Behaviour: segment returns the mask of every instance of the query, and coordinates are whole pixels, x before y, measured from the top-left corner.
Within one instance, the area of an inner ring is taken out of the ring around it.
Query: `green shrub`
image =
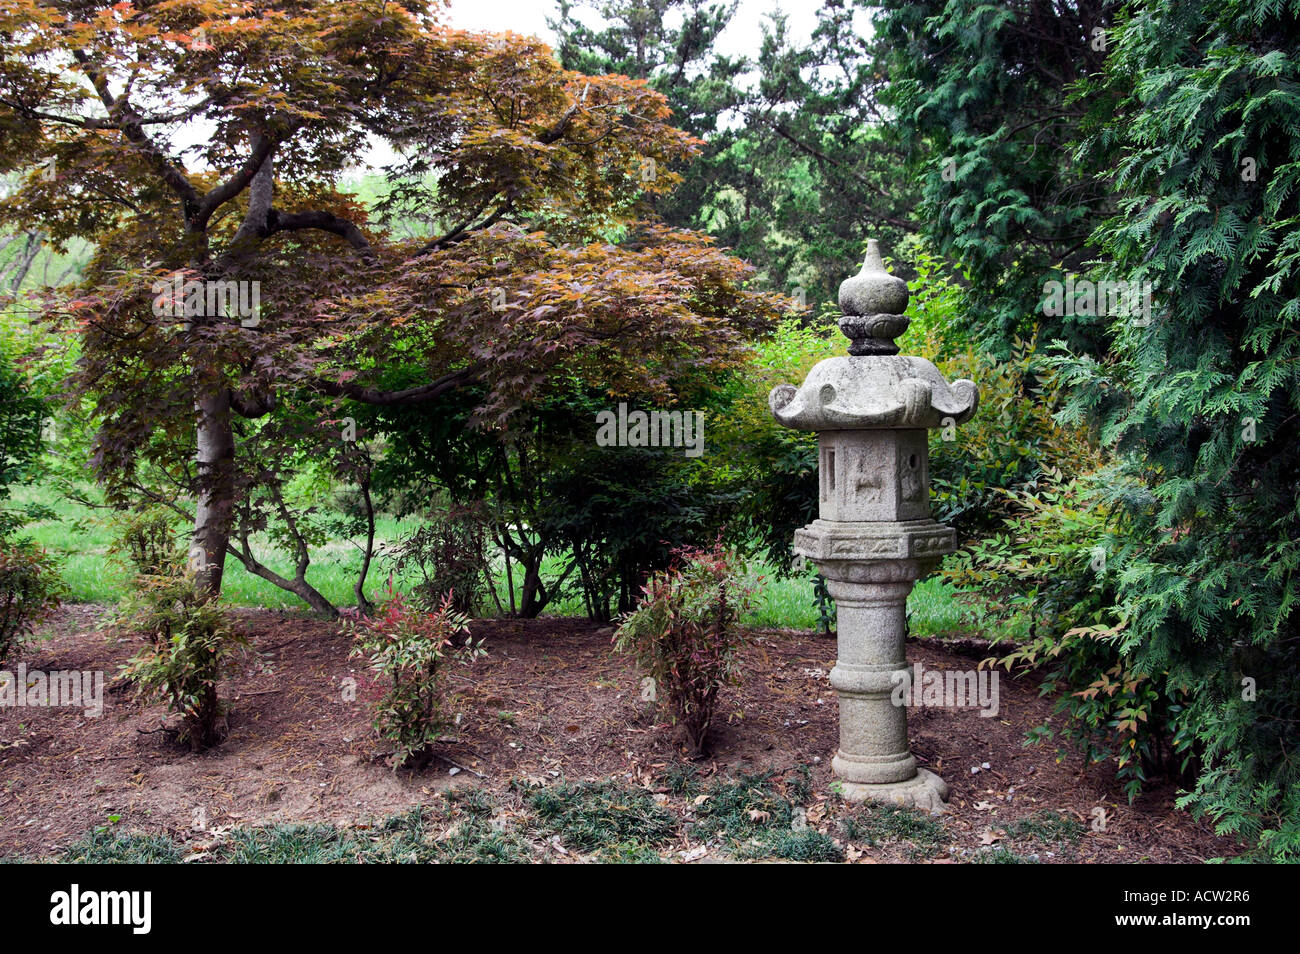
[[[139,575],[125,604],[121,623],[146,638],[146,646],[125,666],[122,674],[136,684],[138,696],[146,702],[164,702],[183,719],[177,733],[179,740],[188,743],[193,751],[202,751],[219,743],[225,735],[226,710],[218,695],[218,682],[234,669],[237,650],[247,644],[244,637],[231,631],[219,606],[199,595],[193,573],[172,567],[165,575]]]
[[[472,617],[481,610],[483,597],[492,581],[490,558],[489,516],[482,505],[451,505],[387,550],[387,559],[396,576],[404,579],[419,578],[408,586],[410,601],[425,611],[435,611],[451,593],[451,606],[459,613]]]
[[[751,589],[738,578],[734,556],[717,544],[711,550],[684,548],[675,552],[675,560],[668,570],[650,577],[638,607],[624,618],[614,638],[619,650],[633,653],[642,671],[653,681],[656,701],[683,730],[691,758],[706,754],[707,736],[721,688],[735,678],[735,654],[740,635],[738,619],[749,608]]]
[[[766,553],[767,561],[781,573],[791,571],[793,532],[818,516],[817,435],[780,426],[772,417],[768,402],[771,390],[778,385],[801,382],[818,361],[845,354],[848,343],[834,324],[834,316],[829,309],[814,321],[787,319],[755,343],[752,359],[739,371],[735,382],[729,382],[739,393],[728,410],[709,420],[709,453],[702,459],[707,467],[728,471],[742,492],[738,504],[739,527],[757,549]]]
[[[13,508],[5,507],[12,486],[28,482],[39,465],[45,442],[42,431],[47,404],[33,389],[27,372],[14,367],[8,353],[11,343],[4,340],[4,325],[0,322],[0,665],[13,652],[21,649],[36,625],[54,609],[66,591],[59,577],[59,567],[56,561],[29,541],[18,539],[13,536],[24,524],[53,517],[53,511],[43,504],[32,502]]]
[[[49,616],[58,605],[65,591],[56,562],[43,550],[30,541],[6,541],[0,538],[0,665],[13,653],[21,651],[34,632],[37,624]]]
[[[121,601],[118,612],[118,623],[158,648],[166,646],[174,635],[183,633],[192,627],[199,628],[209,625],[218,625],[216,609],[204,607],[208,601],[205,594],[194,585],[193,575],[175,558],[163,562],[158,573],[139,572],[133,577]]]
[[[501,611],[529,619],[564,602],[581,602],[589,618],[607,623],[632,607],[648,573],[667,567],[673,546],[714,537],[731,519],[743,489],[733,486],[731,471],[715,448],[715,425],[728,420],[729,378],[711,374],[706,387],[684,383],[670,392],[631,393],[614,400],[609,393],[566,378],[552,381],[553,390],[533,403],[505,442],[498,431],[477,426],[475,409],[482,397],[473,389],[460,389],[429,405],[359,410],[360,415],[374,414],[373,427],[384,432],[390,449],[376,464],[375,485],[389,508],[402,515],[426,506],[431,483],[456,500],[483,499],[491,516],[492,559],[510,585],[488,592]],[[684,448],[599,446],[592,441],[597,415],[624,399],[630,408],[698,410],[707,415],[709,444],[704,457],[685,457]]]
[[[46,404],[30,392],[24,375],[12,366],[6,353],[0,349],[0,505],[7,499],[10,486],[21,481],[40,454],[43,445],[42,425]],[[24,519],[22,514],[7,510],[0,506],[0,540],[20,526]]]
[[[356,643],[351,656],[365,658],[370,669],[380,677],[382,685],[373,703],[374,727],[379,736],[395,746],[391,759],[392,766],[423,766],[432,746],[451,724],[446,705],[445,672],[450,662],[467,664],[484,653],[480,643],[469,641],[457,646],[456,640],[468,631],[469,620],[454,610],[450,593],[434,611],[426,612],[412,607],[404,596],[389,585],[385,605],[377,616],[345,622]]]
[[[1121,651],[1125,623],[1112,614],[1122,565],[1133,548],[1122,536],[1111,499],[1123,478],[1112,469],[1090,478],[1046,484],[1036,492],[1007,495],[1017,514],[1005,520],[1005,528],[949,559],[944,572],[953,583],[964,588],[990,617],[1004,623],[1022,615],[1030,620],[1029,640],[996,661],[1007,668],[1029,667],[1043,670],[1042,693],[1055,696],[1053,710],[1059,730],[1047,724],[1030,731],[1029,740],[1043,743],[1058,734],[1092,763],[1113,760],[1129,798],[1134,798],[1151,775],[1180,777],[1191,764],[1191,739],[1184,702],[1186,687],[1172,678],[1168,669],[1136,660]]]
[[[1113,594],[1114,573],[1107,573],[1107,543],[1116,523],[1101,498],[1101,489],[1114,476],[1108,472],[1091,477],[1045,481],[1033,491],[1003,492],[1003,507],[1008,513],[998,529],[949,558],[943,566],[943,577],[965,591],[964,599],[975,604],[1000,626],[1021,615],[1029,619],[1031,638],[1045,640],[1035,658],[1053,647],[1057,639],[1079,621],[1095,621]]]
[[[112,520],[114,535],[108,551],[124,559],[136,574],[155,576],[166,574],[168,570],[177,560],[177,540],[174,526],[176,515],[157,507],[142,510],[116,513]]]
[[[903,353],[920,355],[933,361],[948,381],[965,378],[978,382],[979,406],[975,416],[960,426],[938,428],[930,432],[931,497],[935,518],[954,526],[962,538],[975,538],[991,531],[1013,512],[1009,496],[1035,492],[1044,482],[1065,480],[1094,471],[1104,463],[1086,427],[1062,424],[1055,416],[1065,398],[1059,376],[1039,351],[1037,338],[1013,339],[1001,358],[975,348],[968,324],[971,292],[957,284],[923,245],[912,256],[920,274],[908,312],[913,321],[899,343]]]
[[[979,409],[971,420],[955,428],[940,428],[930,432],[931,501],[935,518],[954,526],[962,538],[975,538],[993,530],[1011,513],[1010,496],[1032,493],[1045,483],[1088,474],[1103,464],[1102,456],[1091,447],[1085,429],[1060,426],[1054,416],[1060,395],[1057,379],[1042,367],[1035,341],[1016,341],[1006,361],[969,351],[964,357],[938,363],[947,380],[965,377],[977,381],[980,393]]]

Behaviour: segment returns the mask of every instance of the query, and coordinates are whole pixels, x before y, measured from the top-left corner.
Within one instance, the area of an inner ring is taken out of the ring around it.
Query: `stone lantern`
[[[885,271],[877,241],[870,239],[862,270],[839,286],[840,329],[850,340],[849,355],[820,361],[798,388],[785,384],[774,389],[768,399],[772,413],[786,427],[817,432],[819,445],[819,518],[795,533],[794,552],[818,566],[837,605],[838,660],[829,678],[839,697],[840,744],[831,764],[847,800],[885,801],[941,812],[949,788],[936,774],[919,768],[909,749],[905,707],[893,703],[900,680],[907,679],[905,603],[916,581],[956,548],[954,530],[930,518],[927,430],[967,421],[976,411],[977,387],[970,379],[947,384],[936,367],[924,358],[900,355],[893,340],[907,329],[908,285]]]

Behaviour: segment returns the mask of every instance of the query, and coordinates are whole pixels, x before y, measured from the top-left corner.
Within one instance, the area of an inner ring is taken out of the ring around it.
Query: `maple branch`
[[[110,119],[101,117],[70,117],[53,114],[5,99],[0,99],[0,104],[13,110],[26,118],[75,126],[80,128],[92,130],[99,129],[120,129],[119,125]]]
[[[173,113],[158,116],[140,117],[138,121],[143,125],[165,124],[183,121],[193,117],[203,110],[212,105],[219,105],[218,97],[207,96],[197,103]]]
[[[545,145],[553,144],[562,137],[586,96],[587,90],[583,89],[582,100],[576,101],[568,108],[557,123],[537,137],[539,142]]]
[[[268,154],[251,180],[248,210],[243,220],[231,241],[231,250],[239,250],[251,244],[253,240],[266,235],[274,193],[274,162],[272,154]],[[254,133],[251,139],[255,150],[261,146],[266,138],[260,133]]]
[[[346,382],[320,380],[315,383],[316,389],[327,396],[346,397],[364,403],[379,406],[404,406],[432,400],[456,388],[477,382],[481,364],[451,372],[423,385],[396,391],[383,391]]]
[[[242,417],[249,419],[255,419],[266,415],[276,408],[279,402],[274,394],[267,394],[245,393],[231,387],[229,391],[231,407]]]
[[[375,253],[368,239],[356,224],[347,219],[322,210],[312,210],[288,213],[271,208],[268,213],[265,234],[270,235],[278,232],[314,229],[329,232],[342,237],[368,260],[375,259]]]
[[[490,227],[498,221],[511,210],[520,190],[512,186],[507,190],[505,200],[499,208],[476,225],[472,224],[474,218],[482,212],[498,192],[476,208],[468,218],[442,236],[427,243],[418,250],[417,256],[441,250],[462,240],[471,233]]]
[[[494,194],[477,206],[470,215],[439,238],[432,240],[421,247],[417,254],[423,254],[444,248],[466,234],[475,219],[490,203],[497,193]]]
[[[112,94],[106,79],[98,69],[92,65],[88,56],[83,50],[73,50],[74,57],[79,63],[111,117],[118,116],[118,128],[160,175],[164,182],[181,199],[187,222],[192,222],[201,207],[202,200],[198,191],[183,172],[171,162],[161,149],[146,133],[138,115],[125,96],[116,99]]]
[[[314,229],[329,232],[343,238],[369,262],[374,262],[376,257],[372,246],[360,228],[349,220],[324,210],[312,210],[289,213],[274,209],[274,144],[262,133],[253,133],[252,140],[254,155],[265,151],[265,157],[251,179],[248,210],[222,259],[222,268],[229,268],[230,263],[248,254],[257,240],[266,238],[278,232],[298,231]]]
[[[253,147],[249,156],[241,166],[231,177],[202,196],[195,220],[195,228],[202,229],[215,211],[223,204],[241,193],[252,181],[278,144],[272,137],[255,133],[252,138]]]
[[[92,118],[78,121],[45,113],[39,118],[78,125],[88,129],[109,128],[118,129],[139,150],[161,176],[166,184],[181,198],[189,229],[202,232],[215,210],[241,192],[254,177],[276,145],[270,137],[258,137],[251,155],[233,176],[202,196],[181,169],[174,165],[144,130],[144,125],[173,122],[188,118],[214,101],[210,98],[171,115],[141,117],[125,96],[114,97],[103,73],[93,65],[85,51],[79,49],[72,52],[110,115],[108,122]]]
[[[88,130],[108,129],[122,131],[122,124],[109,117],[88,116],[65,116],[52,113],[6,99],[0,99],[0,105],[5,106],[26,117],[31,119],[68,125]],[[180,122],[190,118],[217,101],[212,97],[205,97],[201,102],[169,114],[154,116],[137,116],[135,120],[141,126],[165,124]]]

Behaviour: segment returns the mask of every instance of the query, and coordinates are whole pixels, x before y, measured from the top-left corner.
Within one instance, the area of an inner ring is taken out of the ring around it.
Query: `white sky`
[[[555,34],[547,26],[547,18],[558,16],[558,4],[552,0],[452,0],[444,22],[456,28],[497,32],[511,31],[519,34],[535,36],[554,47],[556,42]],[[764,24],[769,22],[768,14],[779,10],[787,15],[789,33],[792,43],[801,44],[809,40],[817,21],[816,14],[822,0],[740,0],[738,9],[716,45],[717,51],[730,56],[746,56],[756,60],[762,41]],[[374,142],[361,159],[360,167],[376,169],[390,163],[395,156],[386,144]],[[591,26],[600,27],[600,17],[591,4],[575,4],[575,15]]]
[[[447,23],[458,28],[499,32],[509,31],[535,36],[553,46],[556,38],[546,25],[547,16],[556,16],[558,5],[551,0],[452,0]],[[741,0],[737,12],[720,38],[717,50],[728,55],[743,55],[756,56],[762,39],[762,25],[766,14],[778,9],[787,14],[792,37],[801,41],[809,38],[816,23],[816,13],[821,0]],[[575,12],[584,22],[594,26],[599,24],[598,16],[580,6]]]

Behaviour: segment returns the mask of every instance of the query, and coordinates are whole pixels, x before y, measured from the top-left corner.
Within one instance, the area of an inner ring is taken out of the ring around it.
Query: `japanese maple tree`
[[[641,81],[565,71],[537,39],[454,30],[438,22],[439,5],[420,2],[179,0],[106,3],[91,0],[8,0],[0,11],[0,174],[23,173],[22,186],[0,205],[0,227],[39,229],[56,245],[79,235],[98,249],[75,296],[49,304],[80,336],[83,356],[77,382],[100,419],[93,462],[112,500],[123,502],[144,491],[194,501],[194,547],[201,552],[200,582],[218,595],[227,552],[248,563],[252,553],[231,545],[235,515],[260,472],[244,465],[240,448],[283,408],[414,404],[469,386],[482,395],[476,425],[499,428],[557,381],[671,400],[677,386],[741,361],[746,336],[775,317],[781,301],[746,290],[750,269],[699,235],[654,225],[647,202],[676,184],[674,169],[699,143],[670,125],[667,102]],[[346,171],[376,142],[392,151],[383,200],[369,209],[343,188]],[[255,314],[199,304],[184,283],[257,290]],[[398,220],[424,223],[417,236],[391,227]]]

